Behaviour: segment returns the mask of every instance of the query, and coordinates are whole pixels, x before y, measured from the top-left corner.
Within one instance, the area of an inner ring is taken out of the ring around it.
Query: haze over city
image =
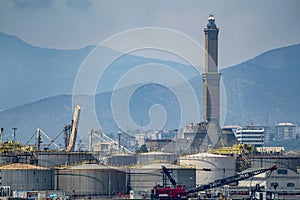
[[[176,200],[207,199],[279,199],[300,200],[300,195],[300,105],[300,55],[300,0],[213,1],[141,0],[1,0],[0,6],[0,199],[46,199],[50,200],[123,199]]]
[[[160,27],[173,29],[183,33],[192,38],[203,46],[204,38],[202,30],[210,13],[214,14],[221,31],[219,46],[219,67],[222,68],[240,63],[268,50],[293,44],[300,43],[300,27],[298,23],[300,19],[300,1],[294,0],[238,1],[240,0],[218,1],[160,1],[156,0],[152,1],[137,0],[127,1],[97,1],[67,0],[63,1],[55,0],[48,0],[44,1],[34,0],[23,1],[19,0],[2,0],[0,4],[0,32],[16,36],[32,45],[46,48],[77,49],[89,45],[95,45],[115,34],[135,28],[150,27]],[[202,59],[198,65],[205,66]]]

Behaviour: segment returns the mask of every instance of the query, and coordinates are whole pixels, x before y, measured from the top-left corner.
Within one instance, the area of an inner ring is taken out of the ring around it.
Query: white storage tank
[[[164,165],[168,170],[177,183],[178,184],[182,184],[186,189],[195,188],[196,184],[196,171],[194,167],[188,167],[188,168],[177,165],[162,163],[156,163],[158,164],[153,164],[136,167],[131,167],[133,168],[128,169],[127,178],[130,184],[130,189],[134,190],[136,194],[137,193],[146,194],[150,195],[151,191],[156,184],[164,185],[163,184],[162,165]],[[166,183],[172,187],[171,183],[166,176]]]
[[[19,163],[15,163],[6,165],[0,167],[0,184],[3,185],[10,186],[12,191],[13,190],[53,190],[54,186],[54,170],[47,168],[28,164]]]
[[[181,166],[195,166],[196,170],[196,182],[197,186],[215,181],[215,180],[224,178],[226,177],[235,175],[236,169],[235,158],[231,157],[220,155],[205,153],[200,153],[196,154],[183,156],[179,158],[179,162]]]

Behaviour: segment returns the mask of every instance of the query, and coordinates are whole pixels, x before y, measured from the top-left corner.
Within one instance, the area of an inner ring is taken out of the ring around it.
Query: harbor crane
[[[264,168],[247,172],[241,173],[236,174],[236,175],[216,180],[213,182],[206,184],[201,185],[198,187],[186,191],[182,185],[178,185],[175,180],[176,179],[173,179],[168,171],[165,166],[162,166],[163,173],[168,177],[173,186],[173,189],[169,186],[161,186],[157,185],[152,189],[151,198],[153,200],[187,200],[189,195],[192,194],[214,188],[223,186],[228,184],[235,183],[239,181],[247,179],[262,173],[269,172],[271,172],[277,169],[277,166],[273,165],[275,166],[273,166],[269,168]]]
[[[74,111],[72,120],[71,124],[65,126],[62,130],[58,135],[56,135],[54,139],[50,138],[46,133],[39,128],[37,128],[37,130],[35,132],[27,142],[26,145],[28,144],[35,135],[37,135],[37,150],[40,151],[41,143],[43,142],[42,135],[48,139],[49,143],[47,144],[46,145],[48,149],[53,143],[59,150],[63,150],[60,146],[55,143],[55,140],[60,137],[61,134],[64,133],[65,147],[65,151],[68,152],[74,151],[75,144],[77,135],[77,131],[79,122],[80,111],[80,107],[79,105],[75,105],[74,107]]]
[[[74,111],[73,118],[71,126],[71,132],[68,138],[67,139],[68,142],[66,142],[66,150],[67,152],[74,151],[75,144],[77,135],[77,131],[79,122],[80,111],[80,107],[79,105],[75,105],[74,107]]]
[[[275,165],[269,168],[265,168],[247,172],[241,173],[236,174],[236,175],[217,180],[211,183],[205,184],[193,189],[187,191],[187,193],[195,193],[200,191],[204,191],[204,190],[218,187],[233,183],[250,178],[259,174],[266,172],[271,171],[271,172],[277,169],[277,166]]]

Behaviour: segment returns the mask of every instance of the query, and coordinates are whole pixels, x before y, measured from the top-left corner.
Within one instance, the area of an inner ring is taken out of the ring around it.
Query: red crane
[[[169,172],[165,166],[162,166],[163,174],[165,174],[173,185],[173,189],[169,186],[163,185],[165,186],[157,185],[152,189],[151,195],[151,199],[153,200],[160,199],[158,200],[181,199],[187,199],[186,192],[183,185],[177,184],[174,178],[173,179]]]
[[[240,173],[236,175],[217,180],[213,182],[207,184],[201,185],[200,186],[190,190],[186,191],[182,185],[177,185],[175,180],[173,179],[168,171],[165,166],[162,166],[163,172],[169,179],[173,186],[173,188],[172,188],[168,186],[161,186],[157,185],[152,189],[151,198],[153,200],[186,200],[189,193],[190,194],[195,193],[209,189],[218,187],[233,183],[250,178],[259,174],[270,171],[271,172],[277,169],[278,168],[274,165],[274,166],[270,167],[242,173]]]

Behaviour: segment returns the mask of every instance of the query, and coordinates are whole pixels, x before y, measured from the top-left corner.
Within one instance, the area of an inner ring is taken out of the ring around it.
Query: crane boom
[[[247,172],[243,173],[239,173],[239,174],[222,179],[220,179],[210,183],[202,185],[196,188],[186,191],[187,194],[191,193],[195,193],[200,191],[204,191],[204,190],[218,187],[222,186],[239,181],[244,180],[262,173],[266,172],[271,171],[271,172],[277,169],[277,166],[275,165],[269,168],[265,168]]]
[[[165,166],[162,166],[163,173],[167,176],[174,187],[175,188],[177,184],[176,183],[175,179],[173,178],[172,177],[169,172]]]
[[[77,129],[79,121],[80,110],[80,106],[79,105],[75,105],[74,108],[74,112],[73,116],[72,125],[71,133],[69,139],[68,145],[66,149],[67,152],[73,151],[74,149],[77,133]]]

